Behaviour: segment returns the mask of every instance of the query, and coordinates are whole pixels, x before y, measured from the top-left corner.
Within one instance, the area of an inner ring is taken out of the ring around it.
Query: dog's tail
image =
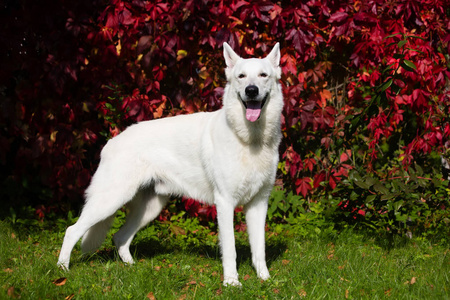
[[[101,221],[90,228],[85,234],[82,239],[81,245],[81,249],[83,253],[91,253],[98,249],[101,245],[105,239],[108,232],[114,220],[114,215],[102,221]]]

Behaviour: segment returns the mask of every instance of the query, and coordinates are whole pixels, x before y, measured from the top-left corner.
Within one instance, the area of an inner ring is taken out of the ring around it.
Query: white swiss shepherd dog
[[[243,204],[245,212],[253,263],[259,278],[266,280],[270,277],[265,258],[265,222],[268,205],[268,199],[274,184],[279,156],[278,149],[281,138],[281,114],[283,106],[282,90],[279,81],[281,76],[279,43],[276,44],[268,56],[262,59],[244,59],[238,56],[228,44],[224,43],[224,53],[227,83],[224,91],[222,108],[214,112],[203,112],[142,122],[131,126],[108,142],[103,148],[99,165],[86,192],[86,201],[78,221],[67,229],[59,256],[58,265],[68,270],[71,252],[78,240],[82,238],[81,248],[83,252],[92,252],[101,245],[110,227],[117,210],[126,204],[129,211],[125,225],[114,236],[114,242],[121,258],[125,263],[132,264],[133,259],[128,248],[136,232],[157,217],[172,195],[183,195],[216,206],[225,285],[239,286],[237,267],[233,220],[235,207]]]

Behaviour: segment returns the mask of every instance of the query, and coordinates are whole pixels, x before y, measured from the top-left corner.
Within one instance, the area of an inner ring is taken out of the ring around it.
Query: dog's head
[[[276,84],[281,77],[279,44],[277,43],[269,54],[265,58],[261,59],[252,58],[248,59],[244,59],[237,55],[227,43],[224,43],[224,56],[227,68],[225,69],[227,80],[237,94],[238,99],[242,102],[246,110],[246,119],[251,122],[255,122],[260,118],[261,112],[270,96],[271,91],[274,83]]]

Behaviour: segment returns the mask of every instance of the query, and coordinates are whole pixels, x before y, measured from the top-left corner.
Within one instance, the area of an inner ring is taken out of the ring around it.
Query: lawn
[[[215,297],[219,299],[429,299],[450,299],[450,262],[448,245],[444,243],[435,244],[423,238],[404,239],[400,238],[389,239],[348,229],[338,233],[317,235],[307,238],[287,230],[281,234],[275,235],[268,232],[267,245],[267,257],[272,278],[265,283],[257,279],[251,264],[250,253],[245,233],[237,233],[238,257],[238,267],[242,288],[222,287],[220,254],[217,246],[192,243],[184,247],[170,234],[155,236],[153,225],[141,231],[134,241],[133,250],[138,261],[134,266],[126,266],[119,260],[110,240],[106,240],[104,247],[94,255],[83,258],[77,245],[73,253],[70,272],[65,272],[56,267],[57,257],[63,236],[60,226],[55,226],[53,230],[10,225],[7,221],[0,221],[0,299],[16,298],[27,299],[207,299]],[[202,234],[183,232],[189,235]]]

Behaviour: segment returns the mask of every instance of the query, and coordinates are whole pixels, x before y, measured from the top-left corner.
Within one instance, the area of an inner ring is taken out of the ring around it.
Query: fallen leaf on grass
[[[65,285],[65,284],[67,280],[67,278],[63,277],[58,279],[57,279],[52,282],[54,284],[57,286],[61,286]]]
[[[349,295],[349,290],[345,290],[345,298],[348,299]]]
[[[65,300],[72,300],[75,296],[75,294],[72,294],[66,297],[65,296]]]
[[[410,281],[407,281],[403,284],[407,285],[410,284],[408,285],[412,285],[416,283],[417,279],[416,277],[412,277]]]
[[[300,291],[299,289],[298,295],[302,298],[307,296],[307,294],[305,290],[301,289]]]
[[[250,277],[250,275],[246,274],[244,277],[244,281],[247,281]]]
[[[343,264],[344,265],[338,266],[339,271],[340,270],[342,270],[346,267],[347,261],[346,259]]]
[[[146,297],[147,298],[151,300],[156,300],[155,296],[154,296],[153,292],[149,292]]]
[[[289,264],[290,262],[290,260],[282,260],[282,264],[285,265]]]
[[[10,298],[19,298],[20,296],[15,292],[15,288],[14,287],[10,287],[9,289],[8,287],[7,294]]]
[[[3,270],[3,271],[7,273],[11,273],[14,271],[12,269],[8,268],[7,268]]]
[[[178,236],[179,235],[186,235],[186,231],[182,228],[176,225],[172,225],[170,228],[173,233]]]

